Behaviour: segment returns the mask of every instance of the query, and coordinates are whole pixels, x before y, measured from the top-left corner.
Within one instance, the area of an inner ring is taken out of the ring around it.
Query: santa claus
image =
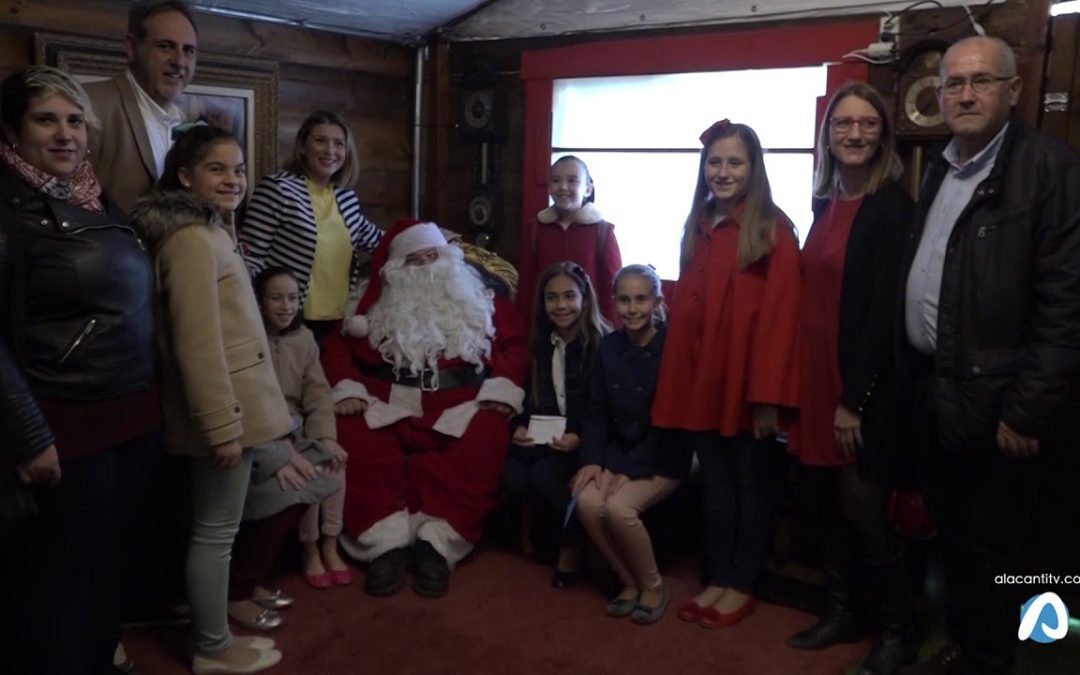
[[[499,476],[510,437],[508,417],[521,410],[527,356],[526,331],[514,305],[489,291],[477,271],[465,262],[461,249],[448,243],[435,224],[401,220],[385,235],[374,255],[370,280],[353,317],[344,321],[342,334],[332,334],[326,341],[322,362],[333,389],[339,441],[348,452],[343,547],[350,556],[369,563],[365,589],[372,595],[387,595],[402,589],[409,562],[413,562],[414,590],[426,596],[442,596],[448,590],[450,570],[469,553],[481,535],[483,519],[494,505]]]

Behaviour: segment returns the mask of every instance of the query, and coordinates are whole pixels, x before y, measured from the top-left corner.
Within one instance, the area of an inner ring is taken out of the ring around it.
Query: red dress
[[[797,324],[799,296],[798,247],[787,218],[782,213],[777,218],[776,246],[770,254],[744,270],[738,270],[736,255],[742,208],[713,228],[706,223],[700,224],[693,259],[679,279],[671,309],[669,327],[651,416],[655,426],[696,431],[714,430],[730,437],[751,429],[751,403],[761,403],[793,408],[797,401]]]
[[[791,435],[789,451],[798,456],[803,464],[822,466],[841,466],[855,461],[854,455],[845,458],[836,445],[834,435],[834,416],[842,395],[843,387],[839,362],[839,327],[841,292],[848,239],[854,219],[862,203],[862,199],[846,200],[832,198],[825,210],[812,227],[801,255],[802,291],[800,314],[801,372],[798,422]]]

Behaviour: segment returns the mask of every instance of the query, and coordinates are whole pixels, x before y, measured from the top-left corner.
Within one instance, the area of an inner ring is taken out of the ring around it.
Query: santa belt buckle
[[[437,377],[438,370],[426,368],[421,371],[419,378],[419,387],[422,392],[434,392],[438,390]]]

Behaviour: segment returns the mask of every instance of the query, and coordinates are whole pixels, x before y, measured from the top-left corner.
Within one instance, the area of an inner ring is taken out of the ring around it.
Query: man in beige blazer
[[[90,134],[88,155],[105,190],[125,211],[129,211],[139,197],[149,192],[161,174],[165,156],[171,144],[171,130],[184,120],[176,102],[194,75],[197,51],[197,32],[193,9],[183,0],[144,0],[133,4],[129,12],[129,25],[125,39],[128,67],[125,72],[108,80],[88,84],[86,88],[102,127]]]

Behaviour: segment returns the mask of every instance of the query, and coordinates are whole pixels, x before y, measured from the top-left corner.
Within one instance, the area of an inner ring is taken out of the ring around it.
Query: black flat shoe
[[[428,541],[418,540],[414,548],[414,554],[415,560],[413,589],[422,596],[435,598],[444,596],[448,592],[450,571],[446,558],[436,551]]]
[[[407,569],[411,556],[411,550],[407,547],[401,547],[386,552],[375,558],[368,567],[365,578],[365,590],[369,595],[378,596],[386,596],[391,595],[399,591],[404,587]]]
[[[577,571],[566,571],[555,569],[552,574],[551,581],[552,586],[559,589],[566,589],[575,585],[579,579],[579,575]]]

